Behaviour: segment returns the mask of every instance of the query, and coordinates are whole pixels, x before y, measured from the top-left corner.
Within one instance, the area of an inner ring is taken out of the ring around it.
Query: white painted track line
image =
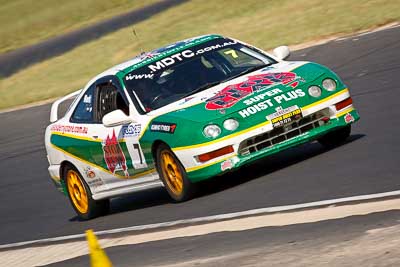
[[[146,230],[152,230],[174,226],[186,225],[190,224],[205,223],[250,216],[254,216],[285,211],[292,211],[309,208],[315,208],[323,206],[337,205],[338,204],[344,205],[353,202],[371,200],[375,200],[390,197],[400,196],[400,190],[393,191],[373,194],[355,196],[342,198],[318,201],[299,204],[280,206],[255,209],[245,211],[209,216],[159,223],[137,226],[126,227],[94,232],[97,236],[101,236],[118,233],[125,233],[133,231]],[[85,234],[74,234],[76,235],[71,235],[27,241],[0,245],[0,249],[8,249],[17,248],[23,246],[44,244],[63,241],[70,241],[78,239],[85,238]]]

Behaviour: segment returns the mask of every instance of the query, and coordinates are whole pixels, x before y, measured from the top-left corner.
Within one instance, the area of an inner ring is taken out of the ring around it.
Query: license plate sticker
[[[297,106],[292,106],[287,108],[286,108],[269,115],[266,117],[272,124],[274,128],[283,126],[284,125],[300,119],[302,118],[302,114],[301,109]]]

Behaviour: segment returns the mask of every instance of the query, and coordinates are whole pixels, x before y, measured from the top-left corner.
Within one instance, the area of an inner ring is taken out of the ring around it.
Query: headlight
[[[237,120],[233,119],[228,119],[223,122],[223,126],[226,130],[233,131],[237,129],[239,125],[239,122]]]
[[[210,138],[214,138],[218,137],[221,133],[221,129],[218,125],[212,124],[210,125],[208,125],[204,128],[203,133],[205,136]]]
[[[308,88],[308,92],[310,96],[316,97],[320,97],[321,95],[321,89],[317,86],[311,86]]]
[[[328,79],[324,79],[322,83],[323,88],[329,91],[333,91],[336,90],[336,83],[333,79],[327,78]]]

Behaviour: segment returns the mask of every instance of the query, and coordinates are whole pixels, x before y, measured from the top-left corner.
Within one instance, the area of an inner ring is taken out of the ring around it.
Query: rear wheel
[[[92,198],[92,195],[89,188],[76,168],[71,166],[67,166],[64,170],[64,177],[70,202],[76,212],[81,219],[86,220],[102,215],[108,212],[109,208],[109,200],[107,199],[96,201]]]
[[[191,181],[187,178],[187,174],[184,168],[180,162],[168,146],[162,144],[157,147],[157,160],[156,158],[157,169],[161,179],[168,193],[173,200],[179,202],[185,201],[190,199],[194,196],[196,189],[196,185],[190,182]]]
[[[349,125],[342,128],[340,128],[331,132],[330,132],[319,139],[318,140],[322,145],[329,148],[337,146],[343,143],[350,136],[351,130],[351,125]]]

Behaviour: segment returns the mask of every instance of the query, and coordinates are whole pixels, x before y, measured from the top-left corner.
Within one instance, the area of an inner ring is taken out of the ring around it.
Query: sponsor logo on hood
[[[217,110],[229,108],[233,106],[243,98],[246,97],[254,92],[261,92],[269,89],[273,86],[280,84],[293,88],[297,87],[300,81],[304,81],[303,79],[292,72],[281,72],[277,73],[267,73],[249,76],[246,81],[236,84],[230,85],[226,87],[220,91],[214,96],[206,100],[206,109],[211,110]]]

